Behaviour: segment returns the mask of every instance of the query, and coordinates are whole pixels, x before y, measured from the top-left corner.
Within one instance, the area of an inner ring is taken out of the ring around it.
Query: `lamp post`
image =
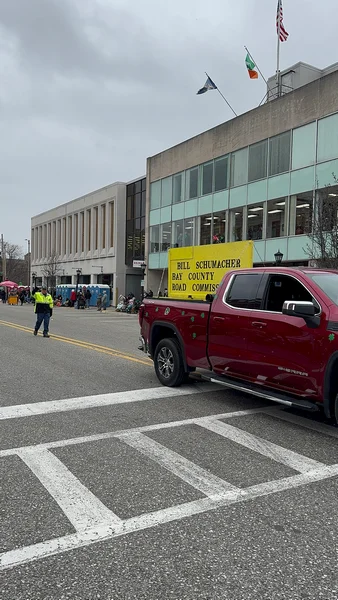
[[[142,263],[140,266],[142,270],[142,274],[141,289],[141,300],[145,299],[144,298],[144,280],[145,276],[146,264],[147,263],[143,262]]]
[[[27,253],[28,259],[28,285],[30,288],[30,280],[31,262],[31,254],[30,243],[30,239],[25,238],[25,241],[27,241],[28,251],[28,255]]]
[[[284,254],[279,250],[274,254],[275,260],[275,264],[276,266],[280,266],[282,262]]]
[[[36,280],[37,274],[34,270],[32,273],[32,275],[34,288],[36,288]]]
[[[76,277],[77,275],[76,284],[76,293],[77,309],[79,309],[78,291],[78,289],[80,277],[82,273],[82,269],[81,268],[77,268],[79,269],[76,269]]]

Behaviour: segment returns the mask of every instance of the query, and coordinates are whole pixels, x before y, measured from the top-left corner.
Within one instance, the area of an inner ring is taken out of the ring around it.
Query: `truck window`
[[[292,277],[285,275],[279,275],[271,275],[269,279],[265,302],[264,303],[264,310],[281,313],[284,302],[293,300],[298,301],[306,301],[313,302],[313,297],[299,281]]]
[[[241,274],[235,275],[232,281],[231,286],[225,298],[226,303],[234,307],[239,308],[251,309],[256,308],[256,309],[260,308],[260,301],[257,301],[257,295],[262,276],[261,272],[256,274]]]
[[[313,280],[315,284],[319,286],[322,290],[328,297],[331,300],[338,306],[338,274],[334,273],[316,273],[307,275]]]

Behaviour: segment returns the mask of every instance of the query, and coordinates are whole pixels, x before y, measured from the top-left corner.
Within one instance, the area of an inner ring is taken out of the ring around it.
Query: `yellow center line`
[[[148,366],[152,366],[151,360],[142,360],[127,354],[111,348],[103,346],[98,345],[90,342],[86,342],[52,334],[50,339],[77,346],[85,349],[92,350],[118,358],[124,359],[133,362],[141,364]],[[32,329],[25,326],[1,320],[0,321],[0,325],[6,326],[12,328],[32,334]]]

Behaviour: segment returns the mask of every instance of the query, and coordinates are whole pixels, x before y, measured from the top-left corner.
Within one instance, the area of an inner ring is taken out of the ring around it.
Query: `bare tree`
[[[41,267],[42,274],[46,277],[47,281],[47,285],[54,291],[56,287],[56,282],[57,276],[61,274],[62,270],[61,266],[61,262],[57,253],[53,252],[45,264]]]
[[[27,262],[24,260],[22,248],[18,245],[8,242],[4,242],[4,249],[6,257],[6,279],[18,283],[26,281],[27,277]]]
[[[316,264],[319,268],[334,269],[338,269],[338,195],[332,191],[332,186],[327,186],[317,193],[317,197],[314,209],[312,212],[312,226],[308,236],[312,242],[304,249],[309,257],[314,260]],[[338,181],[333,173],[334,182],[338,185]]]

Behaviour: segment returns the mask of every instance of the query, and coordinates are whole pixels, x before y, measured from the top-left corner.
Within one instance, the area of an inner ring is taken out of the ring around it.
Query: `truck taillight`
[[[142,305],[140,306],[138,316],[139,314],[139,325],[142,326],[142,322],[144,313],[144,304],[140,304]]]

